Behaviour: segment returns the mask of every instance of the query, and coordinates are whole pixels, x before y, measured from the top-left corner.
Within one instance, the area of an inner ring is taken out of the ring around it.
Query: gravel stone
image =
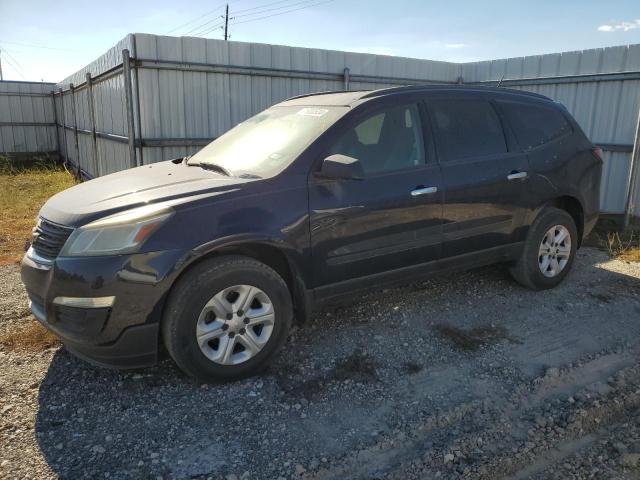
[[[313,479],[489,479],[509,477],[537,480],[637,478],[640,462],[640,264],[611,260],[599,250],[584,248],[578,251],[574,270],[559,288],[535,293],[516,285],[499,265],[357,296],[352,304],[328,305],[301,328],[294,328],[282,353],[261,376],[230,383],[203,386],[185,377],[163,353],[159,366],[134,372],[98,369],[70,355],[63,347],[36,351],[13,351],[0,344],[0,475],[2,479],[146,478],[211,480]],[[0,266],[0,335],[31,321],[17,266]]]

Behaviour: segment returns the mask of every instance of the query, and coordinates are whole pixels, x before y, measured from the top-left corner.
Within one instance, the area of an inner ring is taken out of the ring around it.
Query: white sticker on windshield
[[[316,117],[320,117],[326,114],[328,111],[327,109],[315,108],[310,108],[306,107],[308,108],[303,108],[296,113],[299,115],[312,116]]]

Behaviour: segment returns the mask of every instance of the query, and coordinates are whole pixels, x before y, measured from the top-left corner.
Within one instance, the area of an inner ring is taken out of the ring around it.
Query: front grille
[[[72,228],[56,224],[40,218],[34,230],[32,245],[35,252],[41,256],[50,259],[56,259],[66,241],[71,234],[73,230]]]

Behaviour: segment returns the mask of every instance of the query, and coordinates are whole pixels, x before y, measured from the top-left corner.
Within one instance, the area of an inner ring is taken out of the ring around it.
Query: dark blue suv
[[[554,287],[569,273],[578,246],[597,221],[602,157],[563,106],[539,95],[506,89],[434,86],[306,95],[289,99],[243,122],[191,157],[147,165],[88,181],[54,196],[42,207],[31,245],[22,262],[22,275],[34,315],[75,354],[100,365],[138,367],[154,364],[162,342],[183,371],[204,381],[242,377],[262,369],[285,341],[292,321],[304,319],[320,303],[367,289],[410,282],[437,272],[505,262],[518,282],[535,290]]]

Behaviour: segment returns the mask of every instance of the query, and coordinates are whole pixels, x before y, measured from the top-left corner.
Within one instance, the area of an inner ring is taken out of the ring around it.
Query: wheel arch
[[[585,223],[584,216],[584,208],[581,201],[576,196],[564,195],[551,200],[550,205],[565,211],[573,218],[578,232],[578,247],[580,247],[582,243],[584,232]]]
[[[166,294],[167,298],[175,286],[190,270],[202,262],[213,258],[228,255],[242,255],[257,260],[275,270],[283,279],[287,285],[291,294],[295,315],[295,323],[303,323],[308,317],[312,308],[311,296],[297,262],[293,260],[294,253],[288,252],[289,248],[283,246],[277,242],[266,238],[242,238],[218,243],[214,245],[205,245],[195,249],[190,260],[185,263],[178,275],[174,279]]]
[[[581,246],[583,238],[585,225],[585,220],[583,203],[576,195],[560,195],[551,199],[536,209],[533,216],[532,221],[536,219],[545,207],[555,207],[565,211],[573,218],[578,232],[578,247]]]

